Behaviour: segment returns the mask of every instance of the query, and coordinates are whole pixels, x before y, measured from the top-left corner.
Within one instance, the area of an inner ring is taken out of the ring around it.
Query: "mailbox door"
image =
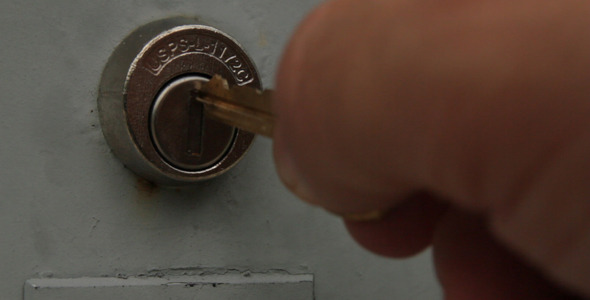
[[[320,0],[237,0],[55,1],[29,0],[5,2],[0,12],[0,75],[0,267],[0,299],[314,299],[441,299],[441,292],[436,282],[429,252],[409,260],[388,260],[371,254],[357,246],[347,234],[339,219],[299,201],[283,187],[276,175],[272,158],[272,140],[257,138],[246,156],[237,166],[221,177],[185,188],[163,188],[149,183],[128,170],[112,153],[103,136],[97,110],[98,89],[102,72],[112,52],[126,36],[142,25],[158,20],[178,16],[189,16],[224,31],[239,41],[256,65],[265,87],[271,87],[282,50],[296,26]]]

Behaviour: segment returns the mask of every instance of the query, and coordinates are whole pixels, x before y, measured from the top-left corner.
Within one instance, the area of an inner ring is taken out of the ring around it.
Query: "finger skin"
[[[449,200],[450,204],[484,214],[495,237],[552,278],[569,287],[590,295],[590,184],[590,83],[590,3],[583,1],[518,0],[514,1],[421,1],[336,0],[327,3],[312,14],[295,35],[283,59],[277,80],[275,154],[279,173],[288,187],[305,200],[338,213],[354,213],[394,208],[417,190],[424,190]]]
[[[384,256],[400,258],[411,256],[422,251],[431,245],[434,231],[439,219],[447,209],[446,205],[426,193],[419,193],[410,197],[403,203],[385,215],[383,219],[367,222],[363,222],[345,221],[345,224],[352,237],[361,245],[373,252]]]

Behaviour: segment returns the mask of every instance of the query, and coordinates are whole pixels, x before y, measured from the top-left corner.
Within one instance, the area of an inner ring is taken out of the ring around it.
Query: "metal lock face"
[[[203,105],[194,100],[192,96],[195,81],[208,81],[206,77],[195,75],[189,75],[172,81],[162,90],[155,101],[151,111],[150,124],[152,139],[158,151],[169,164],[181,170],[196,171],[205,169],[213,165],[223,157],[233,142],[236,130],[232,127],[208,118],[203,111]]]
[[[218,176],[234,166],[247,151],[254,138],[253,134],[236,129],[209,118],[204,113],[203,106],[194,100],[192,94],[195,81],[206,81],[215,74],[221,74],[232,85],[261,87],[259,76],[254,65],[239,44],[229,36],[214,28],[202,25],[189,25],[195,20],[185,19],[169,19],[146,25],[132,33],[113,53],[103,73],[98,102],[102,128],[105,136],[114,153],[126,166],[137,174],[155,183],[166,185],[180,185],[200,181]]]

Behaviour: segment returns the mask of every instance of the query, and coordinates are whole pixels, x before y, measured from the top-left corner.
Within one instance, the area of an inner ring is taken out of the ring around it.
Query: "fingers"
[[[584,1],[417,1],[339,0],[326,3],[302,25],[285,54],[277,80],[275,155],[279,173],[287,185],[303,199],[341,214],[391,209],[419,189],[450,199],[451,204],[488,215],[494,234],[511,248],[533,262],[554,279],[590,294],[590,232],[590,186],[586,183],[590,175],[590,84],[590,4]]]
[[[434,255],[438,276],[445,289],[445,299],[452,300],[469,300],[473,299],[490,300],[500,299],[511,300],[533,299],[537,300],[546,299],[580,299],[549,282],[546,278],[539,275],[538,271],[525,264],[516,256],[508,251],[493,238],[482,219],[466,213],[455,210],[446,214],[441,220],[434,236]]]
[[[486,207],[509,190],[515,190],[514,183],[523,184],[523,174],[535,173],[534,166],[551,158],[563,146],[588,131],[590,105],[588,100],[590,69],[588,23],[585,12],[572,16],[571,10],[586,8],[556,9],[546,1],[535,1],[533,6],[515,7],[505,2],[490,13],[479,12],[495,4],[453,6],[456,11],[422,3],[400,4],[374,1],[332,1],[315,12],[297,33],[284,58],[277,81],[277,103],[275,109],[278,115],[275,151],[279,170],[285,181],[307,200],[338,209],[348,205],[357,210],[362,202],[374,207],[371,198],[392,199],[389,194],[406,195],[416,188],[426,187],[454,196],[466,206]],[[358,197],[364,197],[369,192],[367,199],[343,200],[340,194],[348,195],[355,190],[362,190]],[[555,20],[570,19],[569,24],[550,30]],[[530,25],[535,20],[539,25]]]
[[[318,203],[337,213],[360,212],[377,209],[386,209],[382,199],[394,200],[410,194],[411,190],[402,189],[407,183],[395,183],[388,168],[396,159],[391,151],[397,144],[390,134],[385,135],[381,127],[403,126],[394,113],[385,112],[384,108],[389,105],[389,93],[385,87],[391,87],[389,74],[380,74],[378,66],[387,53],[371,53],[372,49],[379,48],[382,37],[376,30],[366,30],[366,22],[386,18],[384,14],[378,15],[382,3],[350,1],[333,1],[326,4],[311,15],[295,36],[284,57],[277,80],[277,98],[275,110],[278,115],[278,120],[275,130],[275,155],[281,177],[286,184],[303,199],[313,203]],[[410,138],[410,131],[405,138]]]
[[[431,245],[433,233],[441,215],[446,211],[447,206],[427,193],[418,193],[409,198],[403,203],[387,214],[383,219],[370,222],[358,222],[346,221],[346,226],[352,237],[360,244],[372,252],[389,257],[395,257],[399,258],[414,255],[422,251]]]

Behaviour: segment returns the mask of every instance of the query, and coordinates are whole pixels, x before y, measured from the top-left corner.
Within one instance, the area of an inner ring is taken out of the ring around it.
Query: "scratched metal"
[[[224,299],[256,300],[265,299],[298,300],[313,300],[313,276],[309,274],[288,275],[275,272],[258,274],[254,273],[194,276],[153,277],[101,278],[64,278],[34,279],[26,281],[24,289],[24,300],[60,300],[67,299],[102,300],[142,300],[183,299],[215,300]]]

